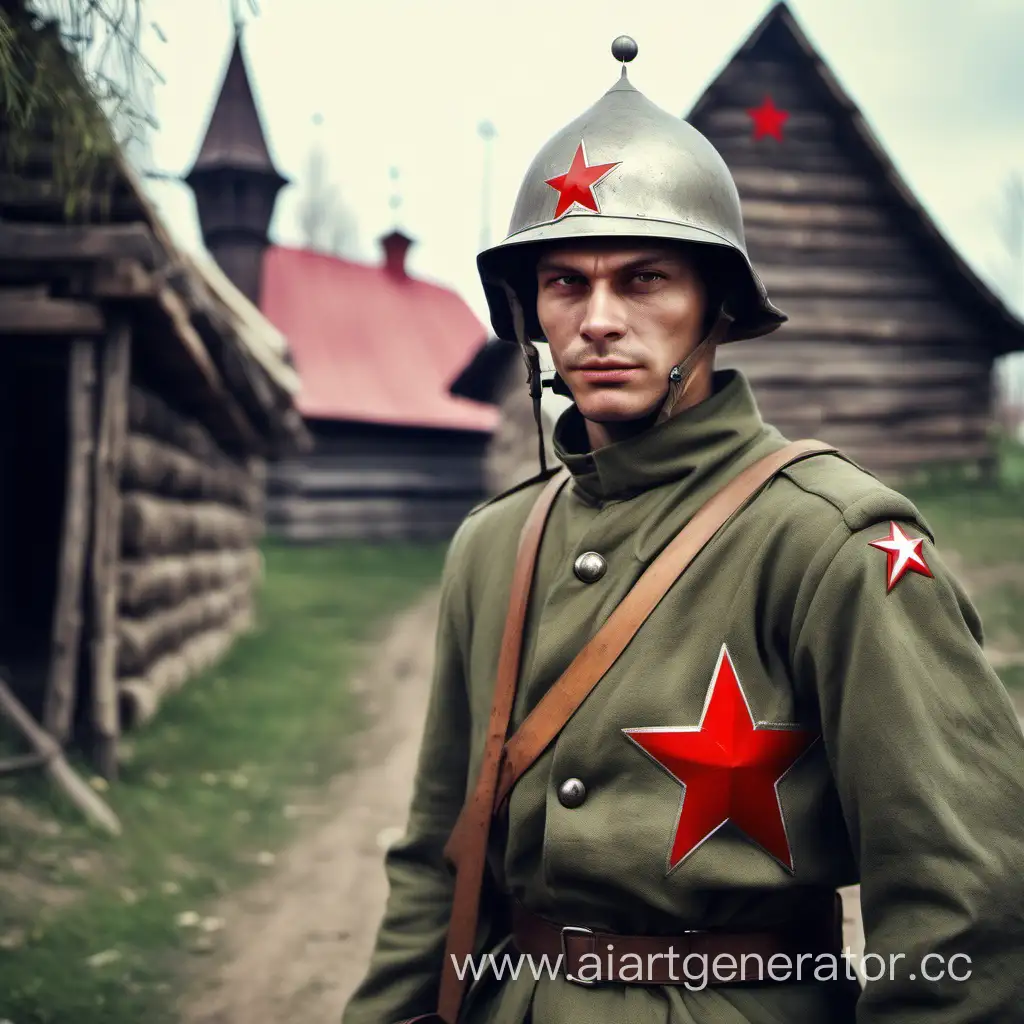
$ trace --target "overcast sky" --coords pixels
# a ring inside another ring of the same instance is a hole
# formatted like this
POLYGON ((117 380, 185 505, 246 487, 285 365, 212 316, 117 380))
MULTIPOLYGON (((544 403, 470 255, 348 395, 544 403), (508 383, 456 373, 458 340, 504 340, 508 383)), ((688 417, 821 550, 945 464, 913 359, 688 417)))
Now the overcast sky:
MULTIPOLYGON (((491 227, 494 238, 503 236, 522 175, 537 149, 613 84, 619 72, 608 48, 614 36, 625 32, 637 39, 640 54, 630 67, 630 78, 652 101, 683 115, 772 4, 763 0, 654 0, 642 4, 608 0, 553 5, 549 0, 260 0, 257 17, 239 0, 245 19, 245 51, 272 153, 282 173, 300 183, 311 146, 318 142, 327 150, 332 176, 357 217, 360 259, 377 259, 376 239, 396 223, 418 240, 409 259, 414 272, 452 286, 485 318, 474 261, 481 235, 483 145, 476 131, 483 118, 494 123, 491 227), (402 204, 396 214, 389 208, 391 166, 399 167, 402 204)), ((1017 0, 794 0, 790 7, 942 230, 984 279, 998 282, 1005 260, 996 225, 1000 191, 1011 170, 1024 171, 1024 2, 1017 0)), ((230 0, 146 0, 147 17, 158 23, 167 41, 147 30, 144 50, 166 79, 154 96, 160 128, 154 139, 154 164, 164 172, 185 172, 196 153, 230 49, 232 30, 230 0)), ((181 185, 154 184, 151 192, 185 246, 200 245, 191 193, 181 185)), ((282 191, 272 232, 277 242, 295 244, 297 185, 282 191)))

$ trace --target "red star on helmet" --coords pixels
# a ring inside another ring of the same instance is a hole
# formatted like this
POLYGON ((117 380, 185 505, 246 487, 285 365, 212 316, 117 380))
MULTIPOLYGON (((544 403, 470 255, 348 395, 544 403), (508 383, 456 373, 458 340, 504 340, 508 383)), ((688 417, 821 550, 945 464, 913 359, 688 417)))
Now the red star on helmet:
POLYGON ((819 734, 790 725, 755 723, 727 649, 723 643, 709 689, 699 726, 639 728, 623 729, 627 737, 683 787, 683 799, 668 861, 668 871, 674 869, 730 821, 787 869, 793 871, 793 862, 777 786, 787 772, 817 739, 819 734))
POLYGON ((569 169, 566 173, 546 180, 546 184, 558 191, 559 195, 553 219, 558 219, 571 208, 574 204, 595 212, 601 212, 592 188, 621 162, 588 165, 585 144, 581 141, 576 151, 569 169))
POLYGON ((887 593, 893 589, 906 572, 912 571, 928 577, 933 575, 921 552, 925 538, 913 538, 905 534, 895 522, 891 520, 889 536, 869 543, 869 545, 887 552, 887 593))
POLYGON ((767 96, 761 106, 756 108, 748 108, 747 112, 754 121, 754 139, 756 140, 765 136, 771 136, 782 142, 782 125, 790 116, 787 111, 776 108, 770 96, 767 96))

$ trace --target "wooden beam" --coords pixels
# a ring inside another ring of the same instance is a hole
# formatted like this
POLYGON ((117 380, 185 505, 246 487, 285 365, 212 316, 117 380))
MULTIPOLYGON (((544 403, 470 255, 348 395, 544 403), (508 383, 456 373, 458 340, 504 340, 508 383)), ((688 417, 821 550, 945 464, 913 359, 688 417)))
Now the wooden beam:
MULTIPOLYGON (((42 216, 65 222, 68 196, 52 179, 38 179, 0 171, 0 210, 16 210, 23 221, 27 212, 38 213, 42 216)), ((122 188, 115 187, 104 191, 95 189, 83 194, 74 194, 70 214, 72 219, 80 224, 134 221, 138 221, 142 215, 138 203, 122 188)))
POLYGON ((746 199, 741 202, 745 224, 753 226, 779 226, 793 229, 806 228, 851 228, 861 232, 870 230, 887 237, 895 226, 890 215, 880 206, 857 206, 828 202, 799 202, 746 199))
POLYGON ((131 327, 127 320, 121 319, 113 325, 103 344, 100 365, 100 406, 97 443, 94 464, 94 496, 92 526, 92 602, 93 614, 92 661, 92 703, 91 714, 94 739, 93 758, 100 775, 112 781, 116 776, 119 729, 116 661, 118 640, 119 572, 122 508, 121 471, 127 432, 127 413, 130 378, 131 327))
POLYGON ((841 296, 880 297, 886 295, 902 298, 919 298, 942 299, 944 295, 935 282, 923 273, 892 270, 874 267, 840 267, 767 263, 759 268, 759 276, 772 295, 812 297, 841 296))
POLYGON ((743 199, 793 198, 811 200, 849 200, 861 202, 881 201, 882 197, 880 190, 867 178, 852 174, 786 170, 780 168, 746 166, 733 169, 733 177, 743 199))
POLYGON ((94 445, 95 401, 95 346, 92 341, 79 339, 72 344, 69 357, 67 394, 68 428, 64 503, 55 605, 53 619, 49 678, 45 697, 43 720, 46 731, 62 743, 69 737, 75 701, 80 638, 83 624, 83 581, 91 515, 92 490, 91 467, 94 445))
MULTIPOLYGON (((784 136, 829 138, 835 134, 835 121, 823 111, 800 109, 791 109, 783 128, 784 136)), ((708 112, 701 119, 709 134, 753 132, 753 120, 743 107, 722 107, 708 112)), ((766 140, 775 143, 775 138, 766 140)))
POLYGON ((39 726, 17 699, 4 680, 0 677, 0 711, 21 733, 41 760, 54 783, 83 814, 87 819, 113 835, 120 835, 122 830, 119 820, 102 798, 77 775, 67 762, 59 745, 52 736, 39 726))
POLYGON ((0 335, 102 335, 106 328, 103 312, 92 303, 75 299, 19 294, 7 294, 0 289, 0 335))
POLYGON ((47 225, 0 222, 0 260, 23 261, 23 260, 89 262, 97 260, 131 257, 137 260, 147 269, 154 269, 166 260, 149 228, 143 224, 47 225))
POLYGON ((226 387, 222 377, 206 346, 191 320, 188 308, 180 296, 168 285, 158 290, 157 297, 159 304, 172 323, 175 330, 212 392, 211 406, 215 403, 221 414, 226 417, 242 440, 254 450, 263 451, 264 444, 236 399, 226 387))

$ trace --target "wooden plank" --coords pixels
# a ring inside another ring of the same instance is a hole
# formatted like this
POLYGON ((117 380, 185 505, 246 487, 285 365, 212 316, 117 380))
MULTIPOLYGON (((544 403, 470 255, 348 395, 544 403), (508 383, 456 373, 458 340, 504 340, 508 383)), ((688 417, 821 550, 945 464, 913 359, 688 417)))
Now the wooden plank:
POLYGON ((68 448, 63 521, 51 645, 50 671, 44 705, 43 721, 46 731, 62 743, 68 738, 74 709, 80 636, 83 624, 83 583, 93 496, 91 466, 95 440, 95 343, 90 340, 78 339, 71 344, 68 369, 68 448))
POLYGON ((894 271, 873 266, 861 267, 846 267, 816 266, 809 263, 780 265, 770 263, 759 269, 759 275, 772 296, 803 296, 878 297, 885 296, 943 299, 945 294, 933 279, 920 272, 894 271))
POLYGON ((852 342, 827 342, 795 341, 780 331, 769 339, 730 343, 718 349, 717 360, 720 367, 736 367, 742 369, 755 387, 770 383, 818 387, 832 382, 867 384, 883 382, 891 387, 916 382, 965 384, 969 381, 973 387, 983 386, 990 380, 992 361, 966 347, 944 349, 900 344, 859 344, 852 342))
POLYGON ((833 202, 808 202, 774 201, 762 199, 742 200, 744 223, 752 227, 772 226, 812 229, 824 228, 835 229, 852 229, 859 232, 871 231, 887 236, 898 229, 889 212, 881 206, 852 205, 833 202))
POLYGON ((792 409, 814 407, 819 421, 826 416, 829 423, 870 418, 880 422, 901 421, 918 416, 967 409, 982 413, 988 418, 992 415, 987 376, 976 375, 968 378, 961 385, 940 380, 937 384, 927 381, 900 385, 881 382, 852 386, 848 382, 780 383, 769 381, 754 387, 758 403, 766 419, 789 414, 792 409))
POLYGON ((157 301, 171 321, 178 337, 204 379, 210 391, 218 413, 224 415, 243 442, 252 450, 261 452, 264 448, 263 442, 237 400, 227 388, 221 374, 204 342, 191 321, 190 313, 183 299, 168 286, 158 290, 157 301))
POLYGON ((993 455, 990 439, 980 438, 962 441, 952 441, 935 438, 930 439, 911 436, 889 436, 880 431, 872 438, 862 437, 858 440, 848 440, 843 433, 836 429, 818 438, 837 447, 870 470, 902 467, 915 468, 925 466, 930 463, 982 463, 993 455))
MULTIPOLYGON (((782 128, 784 141, 808 139, 826 139, 835 135, 837 122, 824 111, 802 107, 788 109, 788 116, 782 128)), ((732 107, 722 106, 708 112, 702 119, 709 136, 749 133, 752 137, 754 124, 753 119, 744 106, 732 107)))
POLYGON ((709 139, 734 173, 739 167, 771 167, 775 169, 794 171, 806 171, 842 175, 857 175, 861 170, 845 151, 836 144, 825 140, 802 140, 786 139, 783 144, 771 137, 754 140, 751 133, 726 136, 720 133, 707 135, 709 139))
POLYGON ((131 327, 127 320, 119 319, 103 342, 100 364, 100 410, 94 474, 92 601, 94 612, 92 648, 92 706, 91 713, 94 741, 93 756, 97 769, 104 778, 114 779, 117 772, 117 745, 120 732, 116 681, 117 633, 117 611, 119 603, 119 571, 122 506, 121 474, 127 431, 127 411, 130 376, 131 327))
POLYGON ((832 174, 814 171, 799 171, 763 166, 741 166, 733 170, 733 177, 743 200, 771 198, 787 198, 817 200, 842 200, 862 202, 884 202, 884 195, 874 182, 865 177, 848 173, 832 174))
POLYGON ((275 521, 332 522, 357 522, 371 524, 427 519, 446 520, 450 518, 461 518, 483 496, 468 495, 464 497, 428 500, 420 499, 378 498, 309 499, 286 497, 271 501, 268 507, 268 516, 275 521))
POLYGON ((0 335, 102 335, 106 329, 105 319, 101 309, 91 303, 75 299, 7 294, 0 290, 0 335))
POLYGON ((51 225, 25 224, 6 221, 0 223, 0 260, 19 261, 23 260, 88 262, 105 259, 131 258, 137 260, 147 269, 154 269, 165 260, 160 248, 150 229, 145 224, 51 225))
POLYGON ((360 494, 426 496, 442 493, 475 494, 482 488, 482 466, 478 461, 471 473, 458 472, 447 466, 442 473, 387 466, 369 467, 306 467, 283 465, 273 472, 273 487, 276 492, 285 492, 298 495, 341 495, 354 492, 360 494))
MULTIPOLYGON (((788 248, 783 245, 763 244, 763 240, 756 237, 752 240, 748 239, 748 253, 759 274, 771 267, 780 268, 814 266, 824 269, 857 271, 870 270, 880 273, 896 273, 939 281, 938 277, 911 248, 894 236, 890 249, 819 247, 812 244, 797 248, 788 248)), ((755 236, 761 232, 755 229, 755 236)))
MULTIPOLYGON (((25 220, 30 215, 34 218, 65 222, 68 211, 66 193, 61 190, 53 179, 35 179, 19 174, 0 172, 0 208, 9 218, 25 220)), ((78 222, 138 221, 142 215, 137 202, 123 187, 102 192, 96 189, 85 195, 75 195, 69 215, 78 222)))
POLYGON ((876 253, 883 257, 894 247, 904 256, 913 256, 916 252, 897 231, 873 233, 787 225, 781 221, 774 224, 757 223, 749 225, 744 232, 748 247, 758 246, 768 254, 780 249, 793 250, 837 250, 841 253, 858 252, 876 253))
POLYGON ((787 311, 795 322, 799 316, 809 319, 821 319, 832 317, 839 321, 878 323, 892 322, 926 328, 928 338, 933 334, 941 338, 951 339, 962 335, 974 339, 985 334, 974 321, 965 317, 953 303, 930 301, 917 296, 879 297, 875 295, 849 295, 841 297, 823 297, 813 293, 792 297, 787 304, 787 311))

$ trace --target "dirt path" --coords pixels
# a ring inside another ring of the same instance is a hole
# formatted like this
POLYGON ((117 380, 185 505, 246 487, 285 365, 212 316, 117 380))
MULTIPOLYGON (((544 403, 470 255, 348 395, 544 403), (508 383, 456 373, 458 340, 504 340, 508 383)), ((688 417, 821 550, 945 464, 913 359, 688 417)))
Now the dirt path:
POLYGON ((386 896, 381 848, 404 827, 428 690, 437 610, 437 592, 433 592, 396 620, 371 663, 356 682, 376 723, 359 741, 358 769, 336 780, 322 800, 329 819, 288 849, 267 879, 214 911, 226 921, 223 940, 201 991, 192 995, 182 1008, 182 1024, 279 1024, 283 1021, 300 1021, 304 1024, 338 1024, 344 1003, 362 977, 386 896))

